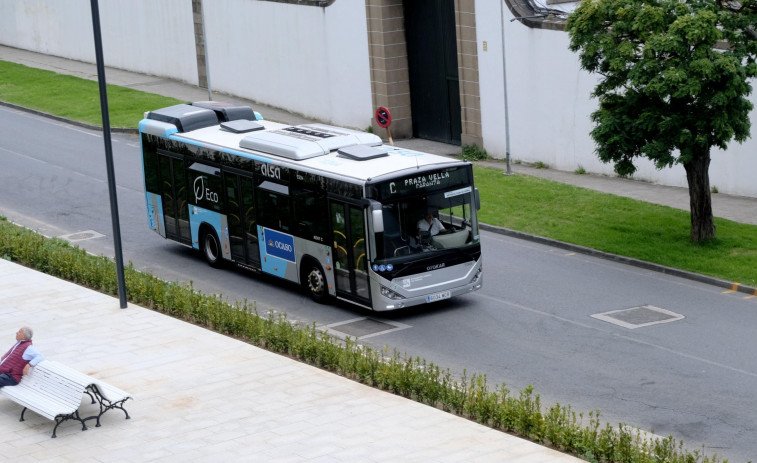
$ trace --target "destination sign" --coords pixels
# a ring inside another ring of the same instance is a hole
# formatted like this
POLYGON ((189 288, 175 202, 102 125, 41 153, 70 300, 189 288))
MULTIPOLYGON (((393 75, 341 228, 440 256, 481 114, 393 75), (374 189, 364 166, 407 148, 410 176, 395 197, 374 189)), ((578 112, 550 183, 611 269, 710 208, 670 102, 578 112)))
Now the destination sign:
POLYGON ((446 170, 434 172, 427 172, 382 183, 379 188, 381 199, 387 199, 395 196, 419 193, 428 193, 452 188, 469 184, 467 173, 467 169, 461 168, 455 168, 446 170))

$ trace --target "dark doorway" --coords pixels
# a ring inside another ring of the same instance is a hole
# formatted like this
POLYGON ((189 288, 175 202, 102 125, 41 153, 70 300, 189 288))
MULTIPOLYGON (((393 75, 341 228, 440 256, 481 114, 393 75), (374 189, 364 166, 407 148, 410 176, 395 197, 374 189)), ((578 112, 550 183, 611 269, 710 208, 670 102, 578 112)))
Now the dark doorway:
POLYGON ((455 26, 454 0, 405 0, 404 8, 413 130, 413 136, 447 143, 460 144, 462 131, 455 26))

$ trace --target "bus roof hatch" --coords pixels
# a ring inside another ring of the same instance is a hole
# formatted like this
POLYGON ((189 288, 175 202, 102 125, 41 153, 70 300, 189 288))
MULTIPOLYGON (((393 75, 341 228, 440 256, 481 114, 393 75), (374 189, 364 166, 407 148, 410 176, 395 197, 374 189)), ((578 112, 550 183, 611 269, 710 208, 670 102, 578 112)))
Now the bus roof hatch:
POLYGON ((271 131, 259 131, 246 136, 239 142, 239 146, 243 148, 260 151, 294 160, 302 160, 327 154, 334 150, 338 150, 351 145, 358 145, 379 146, 382 142, 378 136, 364 132, 319 124, 307 124, 305 125, 293 126, 271 131))

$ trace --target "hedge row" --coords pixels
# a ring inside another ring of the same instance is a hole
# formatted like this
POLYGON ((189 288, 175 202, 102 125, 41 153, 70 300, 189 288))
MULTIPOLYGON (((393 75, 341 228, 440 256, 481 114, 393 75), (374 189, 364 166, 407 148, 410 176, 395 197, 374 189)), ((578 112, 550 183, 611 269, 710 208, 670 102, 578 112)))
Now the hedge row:
MULTIPOLYGON (((708 457, 700 451, 688 451, 671 437, 650 439, 642 432, 623 425, 601 425, 599 411, 584 416, 573 411, 570 406, 556 404, 543 411, 539 396, 530 386, 514 395, 503 385, 491 388, 484 374, 464 375, 456 379, 449 370, 419 358, 408 358, 386 348, 381 351, 361 346, 349 339, 343 342, 319 330, 313 325, 296 325, 289 322, 285 315, 259 314, 254 302, 228 303, 219 296, 202 294, 189 285, 163 281, 151 275, 136 271, 130 263, 124 271, 129 302, 244 340, 253 345, 283 354, 360 382, 467 418, 496 429, 511 433, 591 461, 604 462, 678 462, 685 463, 722 461, 716 456, 708 457)), ((59 239, 49 239, 0 218, 0 257, 111 295, 117 295, 116 263, 105 257, 96 257, 59 239)))

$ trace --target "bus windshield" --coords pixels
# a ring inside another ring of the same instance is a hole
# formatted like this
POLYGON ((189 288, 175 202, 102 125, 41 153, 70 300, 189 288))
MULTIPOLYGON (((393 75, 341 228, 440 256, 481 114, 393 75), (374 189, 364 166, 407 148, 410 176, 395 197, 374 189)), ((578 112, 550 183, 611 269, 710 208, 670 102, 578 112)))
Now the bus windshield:
POLYGON ((401 198, 391 201, 385 200, 382 204, 384 232, 377 236, 377 260, 404 260, 403 256, 418 256, 450 249, 463 248, 479 243, 478 225, 475 204, 473 204, 474 192, 470 185, 431 193, 425 195, 401 198))

